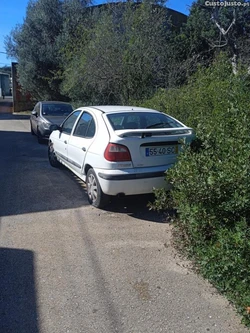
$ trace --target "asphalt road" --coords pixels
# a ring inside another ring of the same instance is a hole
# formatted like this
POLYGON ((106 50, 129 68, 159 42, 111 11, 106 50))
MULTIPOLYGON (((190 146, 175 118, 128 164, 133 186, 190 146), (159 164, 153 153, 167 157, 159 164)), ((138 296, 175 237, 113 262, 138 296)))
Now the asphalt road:
POLYGON ((105 210, 99 210, 89 206, 83 184, 66 169, 55 169, 50 166, 47 159, 47 146, 38 144, 35 137, 30 135, 28 117, 0 114, 0 284, 0 333, 157 333, 161 332, 172 333, 206 332, 241 333, 249 331, 240 324, 240 319, 228 302, 213 289, 210 285, 191 270, 188 262, 180 259, 171 245, 171 227, 161 215, 148 211, 146 206, 148 198, 138 196, 120 201, 116 200, 105 210))

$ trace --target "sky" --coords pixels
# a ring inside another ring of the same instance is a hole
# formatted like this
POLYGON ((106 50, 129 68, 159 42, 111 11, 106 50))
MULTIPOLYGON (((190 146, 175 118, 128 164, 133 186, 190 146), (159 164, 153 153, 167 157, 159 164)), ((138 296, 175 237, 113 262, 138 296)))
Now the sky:
MULTIPOLYGON (((5 53, 4 39, 6 35, 9 35, 12 29, 18 24, 22 24, 24 19, 26 15, 26 8, 29 0, 0 0, 0 60, 0 67, 11 64, 11 59, 8 59, 5 53)), ((194 0, 167 0, 167 7, 178 11, 188 15, 189 11, 189 7, 194 0)), ((95 3, 103 3, 106 1, 95 0, 95 3)))

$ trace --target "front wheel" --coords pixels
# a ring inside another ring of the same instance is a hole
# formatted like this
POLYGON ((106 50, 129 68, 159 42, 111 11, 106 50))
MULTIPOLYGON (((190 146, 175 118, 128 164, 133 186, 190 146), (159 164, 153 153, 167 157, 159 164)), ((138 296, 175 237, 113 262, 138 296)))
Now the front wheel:
POLYGON ((88 200, 90 204, 97 208, 102 208, 109 203, 109 196, 103 193, 102 189, 101 188, 97 177, 93 169, 92 168, 87 172, 86 183, 88 199, 88 200))
POLYGON ((35 135, 34 131, 32 127, 32 124, 30 122, 31 135, 35 135))
POLYGON ((37 139, 39 144, 43 144, 44 142, 44 140, 38 128, 37 129, 37 139))
POLYGON ((51 166, 56 168, 60 166, 60 162, 58 161, 54 151, 53 145, 50 143, 48 146, 48 155, 49 161, 51 166))

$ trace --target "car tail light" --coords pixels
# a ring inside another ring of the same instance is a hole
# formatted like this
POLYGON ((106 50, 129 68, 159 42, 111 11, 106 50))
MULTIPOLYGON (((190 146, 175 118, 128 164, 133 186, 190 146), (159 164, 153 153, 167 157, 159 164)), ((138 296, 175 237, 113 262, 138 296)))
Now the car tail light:
POLYGON ((118 144, 110 143, 109 143, 106 148, 104 154, 105 159, 109 161, 115 162, 126 161, 131 161, 131 156, 129 150, 126 146, 118 144))

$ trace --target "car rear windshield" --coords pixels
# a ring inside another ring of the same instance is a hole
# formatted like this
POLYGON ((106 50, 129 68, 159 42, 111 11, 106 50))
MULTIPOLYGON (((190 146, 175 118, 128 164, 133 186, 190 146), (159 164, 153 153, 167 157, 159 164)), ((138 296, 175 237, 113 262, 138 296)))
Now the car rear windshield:
POLYGON ((42 106, 42 115, 55 116, 66 116, 72 112, 73 110, 72 106, 69 104, 60 104, 52 103, 50 104, 46 104, 42 106))
POLYGON ((125 129, 134 129, 167 128, 179 128, 184 126, 177 121, 170 117, 162 113, 152 112, 123 112, 121 113, 116 113, 108 114, 107 117, 112 126, 114 130, 125 129))

